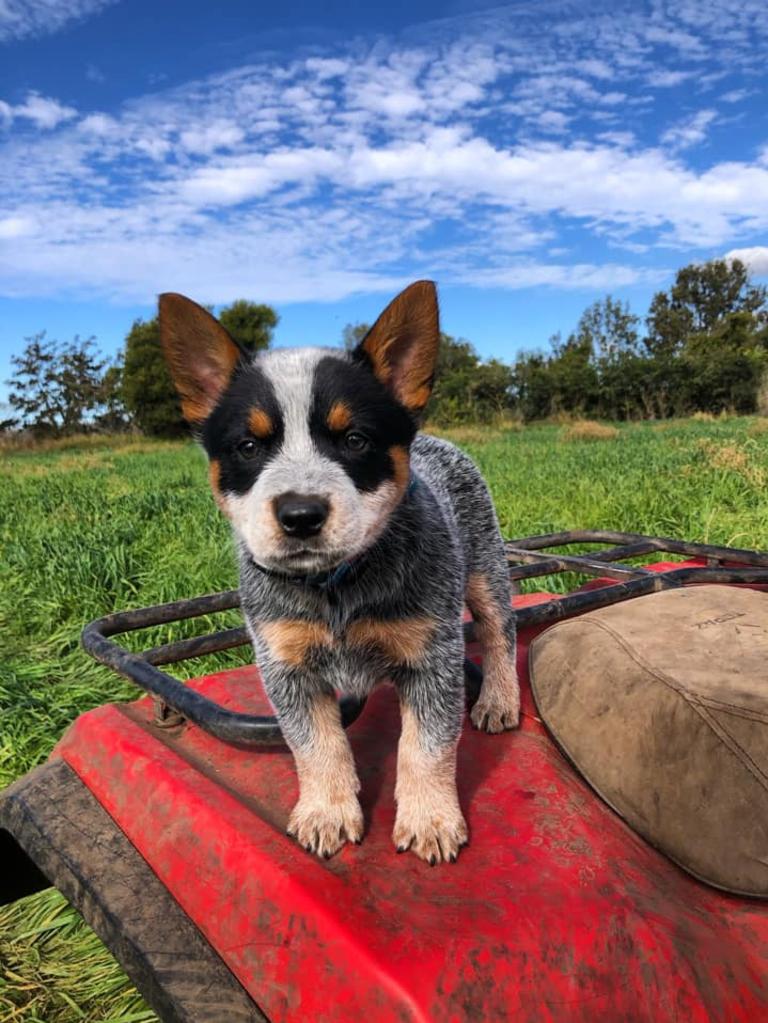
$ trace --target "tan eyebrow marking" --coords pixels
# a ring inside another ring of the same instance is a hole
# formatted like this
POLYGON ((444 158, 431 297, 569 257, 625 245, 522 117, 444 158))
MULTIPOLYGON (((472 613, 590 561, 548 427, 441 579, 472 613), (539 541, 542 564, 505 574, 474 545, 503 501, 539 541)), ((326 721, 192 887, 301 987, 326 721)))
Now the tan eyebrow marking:
POLYGON ((253 408, 249 415, 248 424, 251 431, 256 437, 263 439, 267 438, 273 431, 274 427, 271 418, 263 409, 257 408, 253 408))
POLYGON ((331 407, 327 415, 327 423, 329 428, 334 431, 341 431, 345 430, 350 426, 352 419, 352 414, 348 405, 342 401, 336 401, 331 407))

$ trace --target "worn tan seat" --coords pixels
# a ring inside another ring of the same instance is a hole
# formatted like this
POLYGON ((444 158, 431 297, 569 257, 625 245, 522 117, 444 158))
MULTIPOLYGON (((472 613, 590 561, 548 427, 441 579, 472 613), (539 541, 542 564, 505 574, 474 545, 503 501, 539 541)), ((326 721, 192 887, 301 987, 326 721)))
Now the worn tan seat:
POLYGON ((600 796, 638 832, 697 878, 736 893, 768 897, 768 593, 726 586, 704 585, 655 593, 554 625, 533 642, 530 654, 530 677, 539 712, 559 745, 600 796))

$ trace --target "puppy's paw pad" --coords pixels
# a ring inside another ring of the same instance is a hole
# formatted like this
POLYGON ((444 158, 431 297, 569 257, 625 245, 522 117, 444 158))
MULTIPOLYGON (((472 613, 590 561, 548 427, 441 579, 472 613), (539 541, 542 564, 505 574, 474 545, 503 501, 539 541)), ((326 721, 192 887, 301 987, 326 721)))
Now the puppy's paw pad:
POLYGON ((340 804, 303 804, 301 800, 295 806, 288 823, 287 833, 308 851, 326 859, 338 852, 347 841, 359 844, 363 836, 363 818, 359 803, 355 800, 340 804))
POLYGON ((468 840, 468 830, 463 818, 459 812, 453 819, 446 820, 436 817, 424 822, 415 823, 398 818, 393 833, 393 841, 398 852, 411 851, 423 860, 434 866, 440 863, 455 862, 461 848, 468 840))
POLYGON ((516 728, 519 722, 520 710, 520 702, 519 691, 514 691, 507 694, 488 696, 481 694, 471 710, 470 715, 473 726, 479 730, 494 734, 516 728))

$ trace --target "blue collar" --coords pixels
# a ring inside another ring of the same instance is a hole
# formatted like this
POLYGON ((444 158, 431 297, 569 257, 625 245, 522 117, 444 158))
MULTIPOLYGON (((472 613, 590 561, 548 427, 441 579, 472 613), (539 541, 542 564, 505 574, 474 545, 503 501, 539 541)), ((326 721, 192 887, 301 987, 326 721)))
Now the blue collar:
MULTIPOLYGON (((250 561, 253 566, 266 576, 296 585, 326 591, 335 589, 346 579, 351 575, 355 575, 366 558, 368 551, 364 551, 356 557, 342 562, 337 566, 325 572, 299 575, 291 575, 267 568, 257 562, 251 556, 250 561)), ((410 498, 418 488, 418 479, 412 474, 409 483, 405 496, 410 498)))

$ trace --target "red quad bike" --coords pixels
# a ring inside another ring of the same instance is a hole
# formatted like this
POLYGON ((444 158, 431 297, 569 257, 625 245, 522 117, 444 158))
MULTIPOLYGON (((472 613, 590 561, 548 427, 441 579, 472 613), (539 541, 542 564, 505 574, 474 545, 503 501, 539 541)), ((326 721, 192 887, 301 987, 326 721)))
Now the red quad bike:
MULTIPOLYGON (((235 1023, 250 1021, 530 1021, 735 1022, 768 1020, 768 905, 725 894, 692 879, 632 832, 584 783, 554 745, 536 714, 526 676, 527 648, 533 637, 554 622, 665 587, 708 582, 768 587, 768 554, 604 531, 580 531, 519 539, 506 547, 514 581, 569 571, 595 578, 567 596, 543 592, 517 597, 523 713, 521 730, 492 737, 466 728, 459 749, 459 790, 472 838, 456 864, 432 868, 412 855, 397 856, 391 841, 398 710, 394 689, 381 686, 366 703, 343 708, 362 783, 366 839, 324 862, 308 854, 284 833, 297 792, 294 768, 252 665, 179 682, 155 667, 247 643, 244 628, 171 643, 134 655, 107 638, 127 631, 233 608, 239 604, 236 591, 106 616, 84 629, 85 650, 153 694, 128 704, 110 704, 84 714, 71 726, 48 761, 0 794, 0 903, 54 884, 77 907, 164 1021, 235 1023), (660 551, 689 559, 637 567, 625 561, 660 551), (545 551, 574 543, 602 544, 609 549, 576 556, 545 551)), ((478 659, 470 621, 466 625, 469 660, 478 659)))

